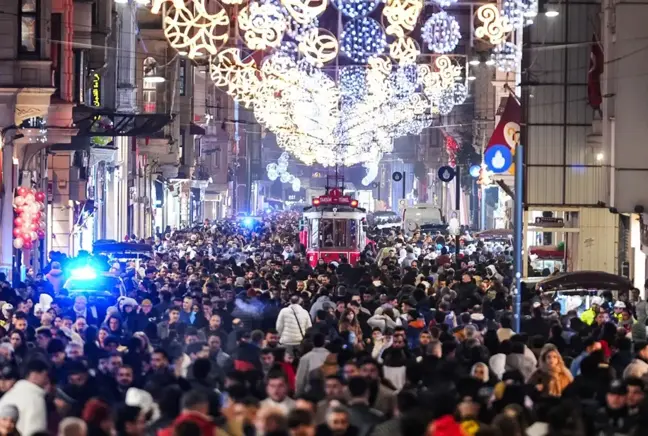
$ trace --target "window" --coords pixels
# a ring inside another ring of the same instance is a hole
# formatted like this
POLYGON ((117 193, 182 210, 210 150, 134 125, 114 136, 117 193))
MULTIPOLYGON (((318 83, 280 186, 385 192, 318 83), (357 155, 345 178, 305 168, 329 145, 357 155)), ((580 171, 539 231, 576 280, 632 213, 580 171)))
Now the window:
POLYGON ((179 151, 180 165, 184 165, 185 160, 184 157, 184 151, 186 143, 185 140, 185 129, 181 128, 180 131, 179 151))
POLYGON ((143 113, 156 113, 156 89, 149 89, 145 86, 143 90, 143 113))
POLYGON ((39 23, 38 18, 38 0, 21 0, 20 4, 21 8, 19 13, 20 31, 20 52, 25 53, 32 53, 36 54, 38 50, 38 27, 39 23))
POLYGON ((346 248, 349 246, 348 235, 348 220, 344 219, 322 219, 320 222, 319 237, 318 246, 322 248, 346 248))
POLYGON ((76 85, 74 98, 77 103, 85 103, 86 101, 88 71, 87 66, 87 58, 85 50, 74 49, 75 80, 76 85))
POLYGON ((181 96, 185 96, 186 88, 186 60, 184 59, 180 59, 179 66, 179 95, 181 96))

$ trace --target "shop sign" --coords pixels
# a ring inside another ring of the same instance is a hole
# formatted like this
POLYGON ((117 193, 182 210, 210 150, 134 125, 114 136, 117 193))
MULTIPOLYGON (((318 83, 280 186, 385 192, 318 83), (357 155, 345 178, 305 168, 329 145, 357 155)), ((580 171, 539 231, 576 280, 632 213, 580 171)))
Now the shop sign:
POLYGON ((93 73, 92 76, 91 99, 91 106, 97 108, 101 107, 101 76, 97 73, 93 73))

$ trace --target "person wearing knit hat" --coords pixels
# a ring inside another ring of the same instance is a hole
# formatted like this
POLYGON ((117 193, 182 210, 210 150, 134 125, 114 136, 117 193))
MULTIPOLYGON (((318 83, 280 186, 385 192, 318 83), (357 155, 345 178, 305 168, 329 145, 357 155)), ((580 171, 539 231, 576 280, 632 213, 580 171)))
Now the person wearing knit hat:
POLYGON ((14 435, 18 434, 16 430, 16 425, 19 418, 19 411, 17 407, 9 404, 0 407, 0 435, 14 435))

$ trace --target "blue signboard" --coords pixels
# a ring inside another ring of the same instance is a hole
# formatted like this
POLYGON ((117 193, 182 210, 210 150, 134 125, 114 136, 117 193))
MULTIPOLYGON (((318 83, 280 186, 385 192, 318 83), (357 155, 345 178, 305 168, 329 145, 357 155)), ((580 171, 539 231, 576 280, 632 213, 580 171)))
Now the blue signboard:
POLYGON ((492 172, 498 174, 506 172, 511 168, 513 158, 510 147, 497 144, 492 146, 487 149, 484 155, 484 159, 488 169, 492 172))
POLYGON ((449 166, 443 166, 439 168, 438 172, 438 176, 441 181, 446 183, 452 181, 455 176, 455 169, 449 166))

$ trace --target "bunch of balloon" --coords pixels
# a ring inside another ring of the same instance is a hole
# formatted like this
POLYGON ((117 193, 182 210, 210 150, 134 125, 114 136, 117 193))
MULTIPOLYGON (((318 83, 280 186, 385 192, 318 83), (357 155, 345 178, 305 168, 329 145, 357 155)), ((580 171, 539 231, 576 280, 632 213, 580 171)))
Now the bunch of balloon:
POLYGON ((14 238, 13 245, 15 249, 30 250, 38 240, 44 239, 46 226, 45 222, 44 207, 45 194, 40 191, 36 191, 30 188, 24 187, 17 187, 13 205, 15 214, 13 233, 14 238))

